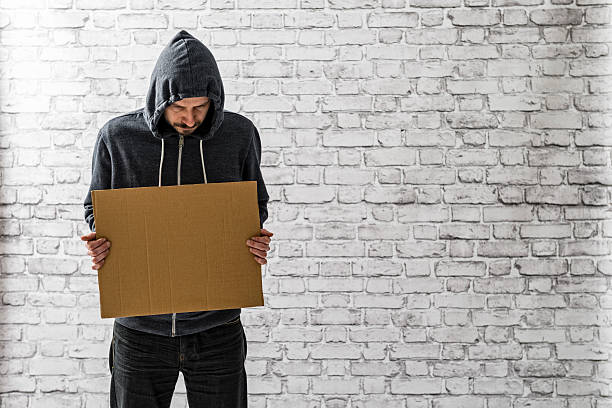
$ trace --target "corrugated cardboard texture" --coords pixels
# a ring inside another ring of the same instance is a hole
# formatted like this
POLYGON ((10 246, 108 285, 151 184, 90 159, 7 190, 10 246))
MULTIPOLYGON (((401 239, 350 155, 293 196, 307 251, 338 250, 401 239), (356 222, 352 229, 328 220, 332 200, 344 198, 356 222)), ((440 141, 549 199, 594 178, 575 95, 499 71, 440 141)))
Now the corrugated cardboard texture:
POLYGON ((97 238, 104 237, 111 241, 111 248, 103 266, 98 271, 101 312, 102 318, 263 306, 261 267, 254 259, 246 242, 251 236, 260 236, 256 181, 235 182, 98 190, 92 191, 92 196, 97 238))

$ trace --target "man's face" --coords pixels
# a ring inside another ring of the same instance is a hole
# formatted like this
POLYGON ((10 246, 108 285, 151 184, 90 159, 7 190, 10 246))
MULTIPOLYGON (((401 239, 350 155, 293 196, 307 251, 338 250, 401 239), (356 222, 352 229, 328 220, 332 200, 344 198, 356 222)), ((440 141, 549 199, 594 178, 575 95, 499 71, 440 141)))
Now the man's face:
POLYGON ((189 135, 200 125, 201 125, 205 118, 211 103, 208 97, 194 97, 190 98, 185 98, 172 104, 165 109, 164 116, 167 122, 180 134, 185 135, 189 135))

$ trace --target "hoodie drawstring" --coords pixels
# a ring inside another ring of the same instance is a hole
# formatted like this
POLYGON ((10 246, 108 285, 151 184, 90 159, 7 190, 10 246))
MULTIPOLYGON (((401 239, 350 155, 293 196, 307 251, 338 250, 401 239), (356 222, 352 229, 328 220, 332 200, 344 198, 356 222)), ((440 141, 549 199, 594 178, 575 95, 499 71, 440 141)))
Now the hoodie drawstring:
MULTIPOLYGON (((162 170, 164 155, 164 140, 165 139, 161 138, 162 145, 160 161, 159 170, 158 186, 162 187, 162 170)), ((200 139, 200 150, 202 169, 203 173, 204 183, 207 183, 207 177, 205 169, 203 151, 203 141, 204 140, 200 139)))
POLYGON ((164 154, 164 140, 165 139, 161 138, 162 145, 160 162, 159 171, 159 184, 158 184, 161 188, 162 182, 162 169, 164 154))
POLYGON ((207 178, 205 170, 204 160, 203 151, 203 141, 204 140, 200 139, 200 149, 201 159, 202 169, 203 173, 204 183, 207 183, 207 178))

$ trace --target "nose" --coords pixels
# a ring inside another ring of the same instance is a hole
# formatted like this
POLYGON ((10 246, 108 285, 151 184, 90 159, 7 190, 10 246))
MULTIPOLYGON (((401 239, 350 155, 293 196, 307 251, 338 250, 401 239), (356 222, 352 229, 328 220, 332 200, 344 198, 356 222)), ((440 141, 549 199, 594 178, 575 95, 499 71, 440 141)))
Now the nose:
POLYGON ((183 123, 189 127, 193 127, 193 126, 195 123, 195 119, 192 113, 187 113, 183 119, 183 123))

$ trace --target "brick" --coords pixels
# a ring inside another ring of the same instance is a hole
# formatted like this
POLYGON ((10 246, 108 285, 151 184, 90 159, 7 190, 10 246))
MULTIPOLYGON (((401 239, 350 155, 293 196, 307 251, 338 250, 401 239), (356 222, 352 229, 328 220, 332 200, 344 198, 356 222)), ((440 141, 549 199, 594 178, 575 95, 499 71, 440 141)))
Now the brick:
POLYGON ((168 20, 166 15, 162 14, 121 14, 117 16, 117 24, 119 29, 145 29, 149 28, 153 29, 166 28, 168 27, 168 20))
POLYGON ((388 148, 374 149, 364 152, 364 161, 367 166, 385 166, 394 165, 403 166, 416 164, 416 150, 411 148, 401 147, 390 147, 388 148))
POLYGON ((78 266, 76 261, 70 259, 52 258, 31 258, 28 262, 28 269, 30 273, 51 274, 71 274, 77 271, 78 266))
POLYGON ((486 169, 486 179, 489 184, 496 184, 511 185, 515 184, 522 185, 531 185, 538 184, 538 170, 526 167, 511 166, 513 167, 498 168, 486 169))
POLYGON ((312 393, 315 394, 359 394, 360 385, 360 381, 358 378, 350 379, 328 379, 312 378, 312 393))
POLYGON ((556 381, 557 385, 557 392, 559 396, 594 395, 598 396, 601 395, 607 395, 608 387, 602 383, 594 381, 587 380, 571 379, 561 378, 556 381))
POLYGON ((542 100, 540 97, 528 95, 520 95, 516 96, 512 95, 488 95, 489 106, 491 111, 537 111, 541 110, 542 104, 542 100))
POLYGON ((514 59, 506 59, 504 60, 491 60, 487 61, 487 72, 490 77, 514 77, 533 76, 537 76, 538 67, 533 62, 514 59))
POLYGON ((556 344, 557 359, 562 360, 607 360, 609 353, 605 347, 594 344, 556 344))
POLYGON ((573 28, 571 31, 571 37, 573 42, 580 43, 590 43, 607 42, 607 39, 612 32, 609 28, 573 28))
MULTIPOLYGON (((452 77, 456 65, 448 61, 441 61, 437 62, 433 61, 422 61, 416 62, 406 61, 404 64, 404 72, 406 77, 411 78, 429 78, 452 77)), ((411 55, 413 57, 408 59, 416 59, 418 50, 415 46, 411 55)), ((390 50, 389 54, 391 54, 390 50)))
MULTIPOLYGON (((582 47, 575 45, 539 45, 534 47, 532 52, 535 58, 576 58, 582 55, 582 47)), ((573 89, 583 82, 579 80, 572 82, 571 81, 566 84, 559 83, 560 81, 554 78, 542 78, 533 83, 532 87, 535 92, 538 89, 544 92, 553 92, 548 89, 543 89, 542 81, 545 84, 554 84, 554 86, 549 86, 549 88, 553 88, 557 87, 561 90, 566 89, 571 89, 571 92, 580 92, 573 89)))
POLYGON ((605 278, 574 277, 573 277, 558 277, 556 283, 555 288, 557 292, 562 293, 601 292, 605 291, 606 284, 605 282, 605 278))
POLYGON ((515 266, 521 275, 544 275, 553 276, 566 274, 568 271, 568 266, 566 260, 544 259, 539 259, 535 260, 531 259, 521 259, 516 261, 515 266))
POLYGON ((491 166, 498 163, 497 152, 480 149, 473 149, 467 150, 449 150, 446 155, 448 165, 453 166, 491 166))
POLYGON ((366 187, 364 194, 364 198, 366 202, 377 203, 396 203, 401 204, 414 203, 416 200, 416 194, 413 189, 401 187, 397 188, 393 187, 366 187))
POLYGON ((361 220, 366 218, 366 208, 360 205, 346 205, 330 207, 326 206, 316 206, 310 205, 305 210, 305 218, 310 220, 312 222, 324 222, 335 221, 352 223, 353 222, 361 222, 361 220))
POLYGON ((4 393, 17 392, 33 393, 36 388, 36 379, 31 377, 26 377, 21 375, 17 376, 13 375, 6 375, 0 383, 0 392, 4 393))
POLYGON ((447 91, 451 94, 490 94, 499 92, 498 83, 494 80, 454 80, 448 79, 446 82, 447 87, 447 91))
POLYGON ((359 44, 357 45, 374 44, 376 41, 376 31, 374 30, 373 30, 347 28, 343 30, 331 31, 326 32, 326 44, 333 46, 344 45, 359 44))
POLYGON ((607 59, 599 59, 594 61, 574 61, 570 62, 570 76, 578 77, 587 76, 591 76, 610 75, 612 72, 612 67, 607 59))
MULTIPOLYGON (((530 28, 510 27, 498 28, 489 28, 489 38, 488 36, 489 43, 495 44, 496 43, 506 44, 519 43, 538 43, 540 38, 539 28, 530 28)), ((505 14, 506 16, 508 12, 513 10, 506 10, 505 14)), ((519 9, 514 11, 520 11, 519 9)))
POLYGON ((449 46, 448 51, 449 58, 453 60, 460 60, 483 59, 490 59, 499 58, 500 56, 498 49, 492 45, 465 45, 461 46, 449 46))
POLYGON ((306 254, 309 256, 321 257, 334 256, 345 256, 349 257, 354 256, 364 256, 364 247, 362 243, 358 242, 335 243, 327 242, 308 242, 306 245, 306 254))
POLYGON ((76 0, 75 8, 80 9, 120 9, 126 7, 126 0, 109 0, 102 3, 95 0, 76 0))
POLYGON ((470 204, 492 204, 498 201, 495 187, 449 187, 445 189, 444 198, 447 203, 470 204))
POLYGON ((478 278, 474 280, 474 292, 481 293, 521 293, 525 287, 525 281, 521 278, 478 278))
MULTIPOLYGON (((469 396, 450 396, 442 398, 433 398, 433 408, 484 408, 485 399, 481 397, 469 396)), ((470 376, 477 376, 475 374, 470 376)))
POLYGON ((434 29, 421 28, 417 29, 409 29, 405 30, 405 39, 408 44, 434 45, 453 44, 457 41, 458 35, 458 30, 454 29, 446 29, 436 28, 434 29))
POLYGON ((566 375, 565 368, 562 363, 529 361, 523 362, 519 361, 514 363, 515 370, 520 377, 544 377, 548 378, 553 377, 562 377, 566 375))
MULTIPOLYGON (((370 170, 361 170, 348 168, 326 168, 324 171, 324 179, 326 184, 355 185, 371 184, 374 180, 374 172, 370 170)), ((293 181, 291 178, 289 185, 293 181)))
POLYGON ((461 0, 412 0, 409 5, 413 7, 434 8, 461 7, 461 0))
POLYGON ((401 223, 426 222, 443 222, 449 220, 449 212, 448 207, 430 206, 421 205, 417 206, 413 205, 411 206, 406 205, 397 208, 398 220, 401 223))
POLYGON ((316 360, 323 359, 361 359, 361 353, 360 349, 356 346, 352 346, 331 344, 324 344, 313 347, 310 355, 312 359, 316 360))
POLYGON ((501 22, 501 14, 499 10, 495 9, 457 9, 457 10, 448 10, 448 17, 451 21, 453 25, 462 26, 487 26, 496 25, 501 22))
POLYGON ((597 169, 593 170, 589 169, 582 169, 578 170, 568 170, 568 182, 571 184, 593 184, 612 185, 612 172, 597 169))
POLYGON ((421 379, 415 378, 413 379, 392 379, 390 385, 391 394, 411 394, 415 395, 426 394, 443 394, 443 386, 442 379, 436 378, 425 378, 421 379))
MULTIPOLYGON (((29 373, 32 375, 70 375, 78 371, 79 367, 79 362, 76 360, 68 360, 64 358, 36 358, 29 361, 29 373)), ((51 401, 47 401, 49 404, 51 401)))
POLYGON ((560 8, 556 9, 539 9, 530 12, 530 20, 536 24, 541 25, 580 25, 582 21, 582 16, 583 12, 581 9, 560 8))
POLYGON ((368 27, 416 27, 418 23, 419 13, 397 13, 399 12, 387 13, 375 12, 369 14, 367 18, 367 23, 368 27))
POLYGON ((477 360, 505 359, 516 360, 521 359, 523 350, 521 346, 517 344, 500 345, 494 344, 482 344, 478 345, 472 345, 468 347, 468 354, 470 359, 477 360))
POLYGON ((493 128, 497 127, 499 123, 497 118, 495 115, 484 113, 453 113, 446 114, 447 122, 451 128, 466 128, 470 129, 485 128, 493 128))
POLYGON ((560 326, 602 325, 606 324, 607 317, 605 315, 598 313, 594 313, 589 309, 571 309, 567 310, 555 310, 555 323, 560 326))
POLYGON ((376 225, 362 225, 358 227, 358 235, 360 239, 365 240, 373 240, 382 239, 397 240, 408 239, 410 235, 408 229, 402 226, 376 225))
POLYGON ((436 264, 435 270, 436 276, 484 276, 485 274, 486 266, 484 262, 477 262, 463 261, 459 262, 455 261, 441 261, 436 264))
POLYGON ((84 27, 89 18, 89 13, 78 11, 63 11, 59 12, 47 11, 39 15, 39 23, 41 27, 50 28, 77 28, 84 27))
POLYGON ((402 243, 397 245, 398 256, 403 257, 411 257, 409 258, 417 257, 439 257, 443 256, 446 252, 446 244, 442 242, 436 242, 419 241, 412 243, 402 243))
POLYGON ((490 235, 489 226, 480 224, 466 224, 455 223, 451 224, 447 224, 439 226, 439 235, 440 239, 489 239, 490 235))
POLYGON ((451 169, 431 169, 422 168, 418 169, 404 169, 404 184, 433 184, 446 185, 455 183, 455 171, 451 169))
POLYGON ((384 46, 371 46, 365 45, 366 56, 368 59, 401 60, 416 60, 418 53, 418 47, 411 45, 395 45, 392 44, 384 46))
POLYGON ((526 238, 567 238, 571 237, 571 224, 541 224, 537 225, 533 224, 531 225, 522 225, 520 231, 521 237, 526 238))
POLYGON ((450 111, 454 110, 454 99, 449 96, 414 96, 412 97, 407 97, 401 98, 400 102, 402 111, 450 111))
POLYGON ((493 1, 492 5, 496 7, 517 6, 535 6, 544 4, 544 0, 493 0, 493 1))
POLYGON ((521 343, 561 343, 566 341, 565 330, 561 329, 529 329, 518 328, 514 329, 515 339, 521 343))
POLYGON ((529 203, 552 204, 568 205, 575 204, 579 204, 579 194, 577 188, 568 186, 562 186, 548 187, 545 186, 541 187, 530 187, 526 189, 526 201, 529 203))

